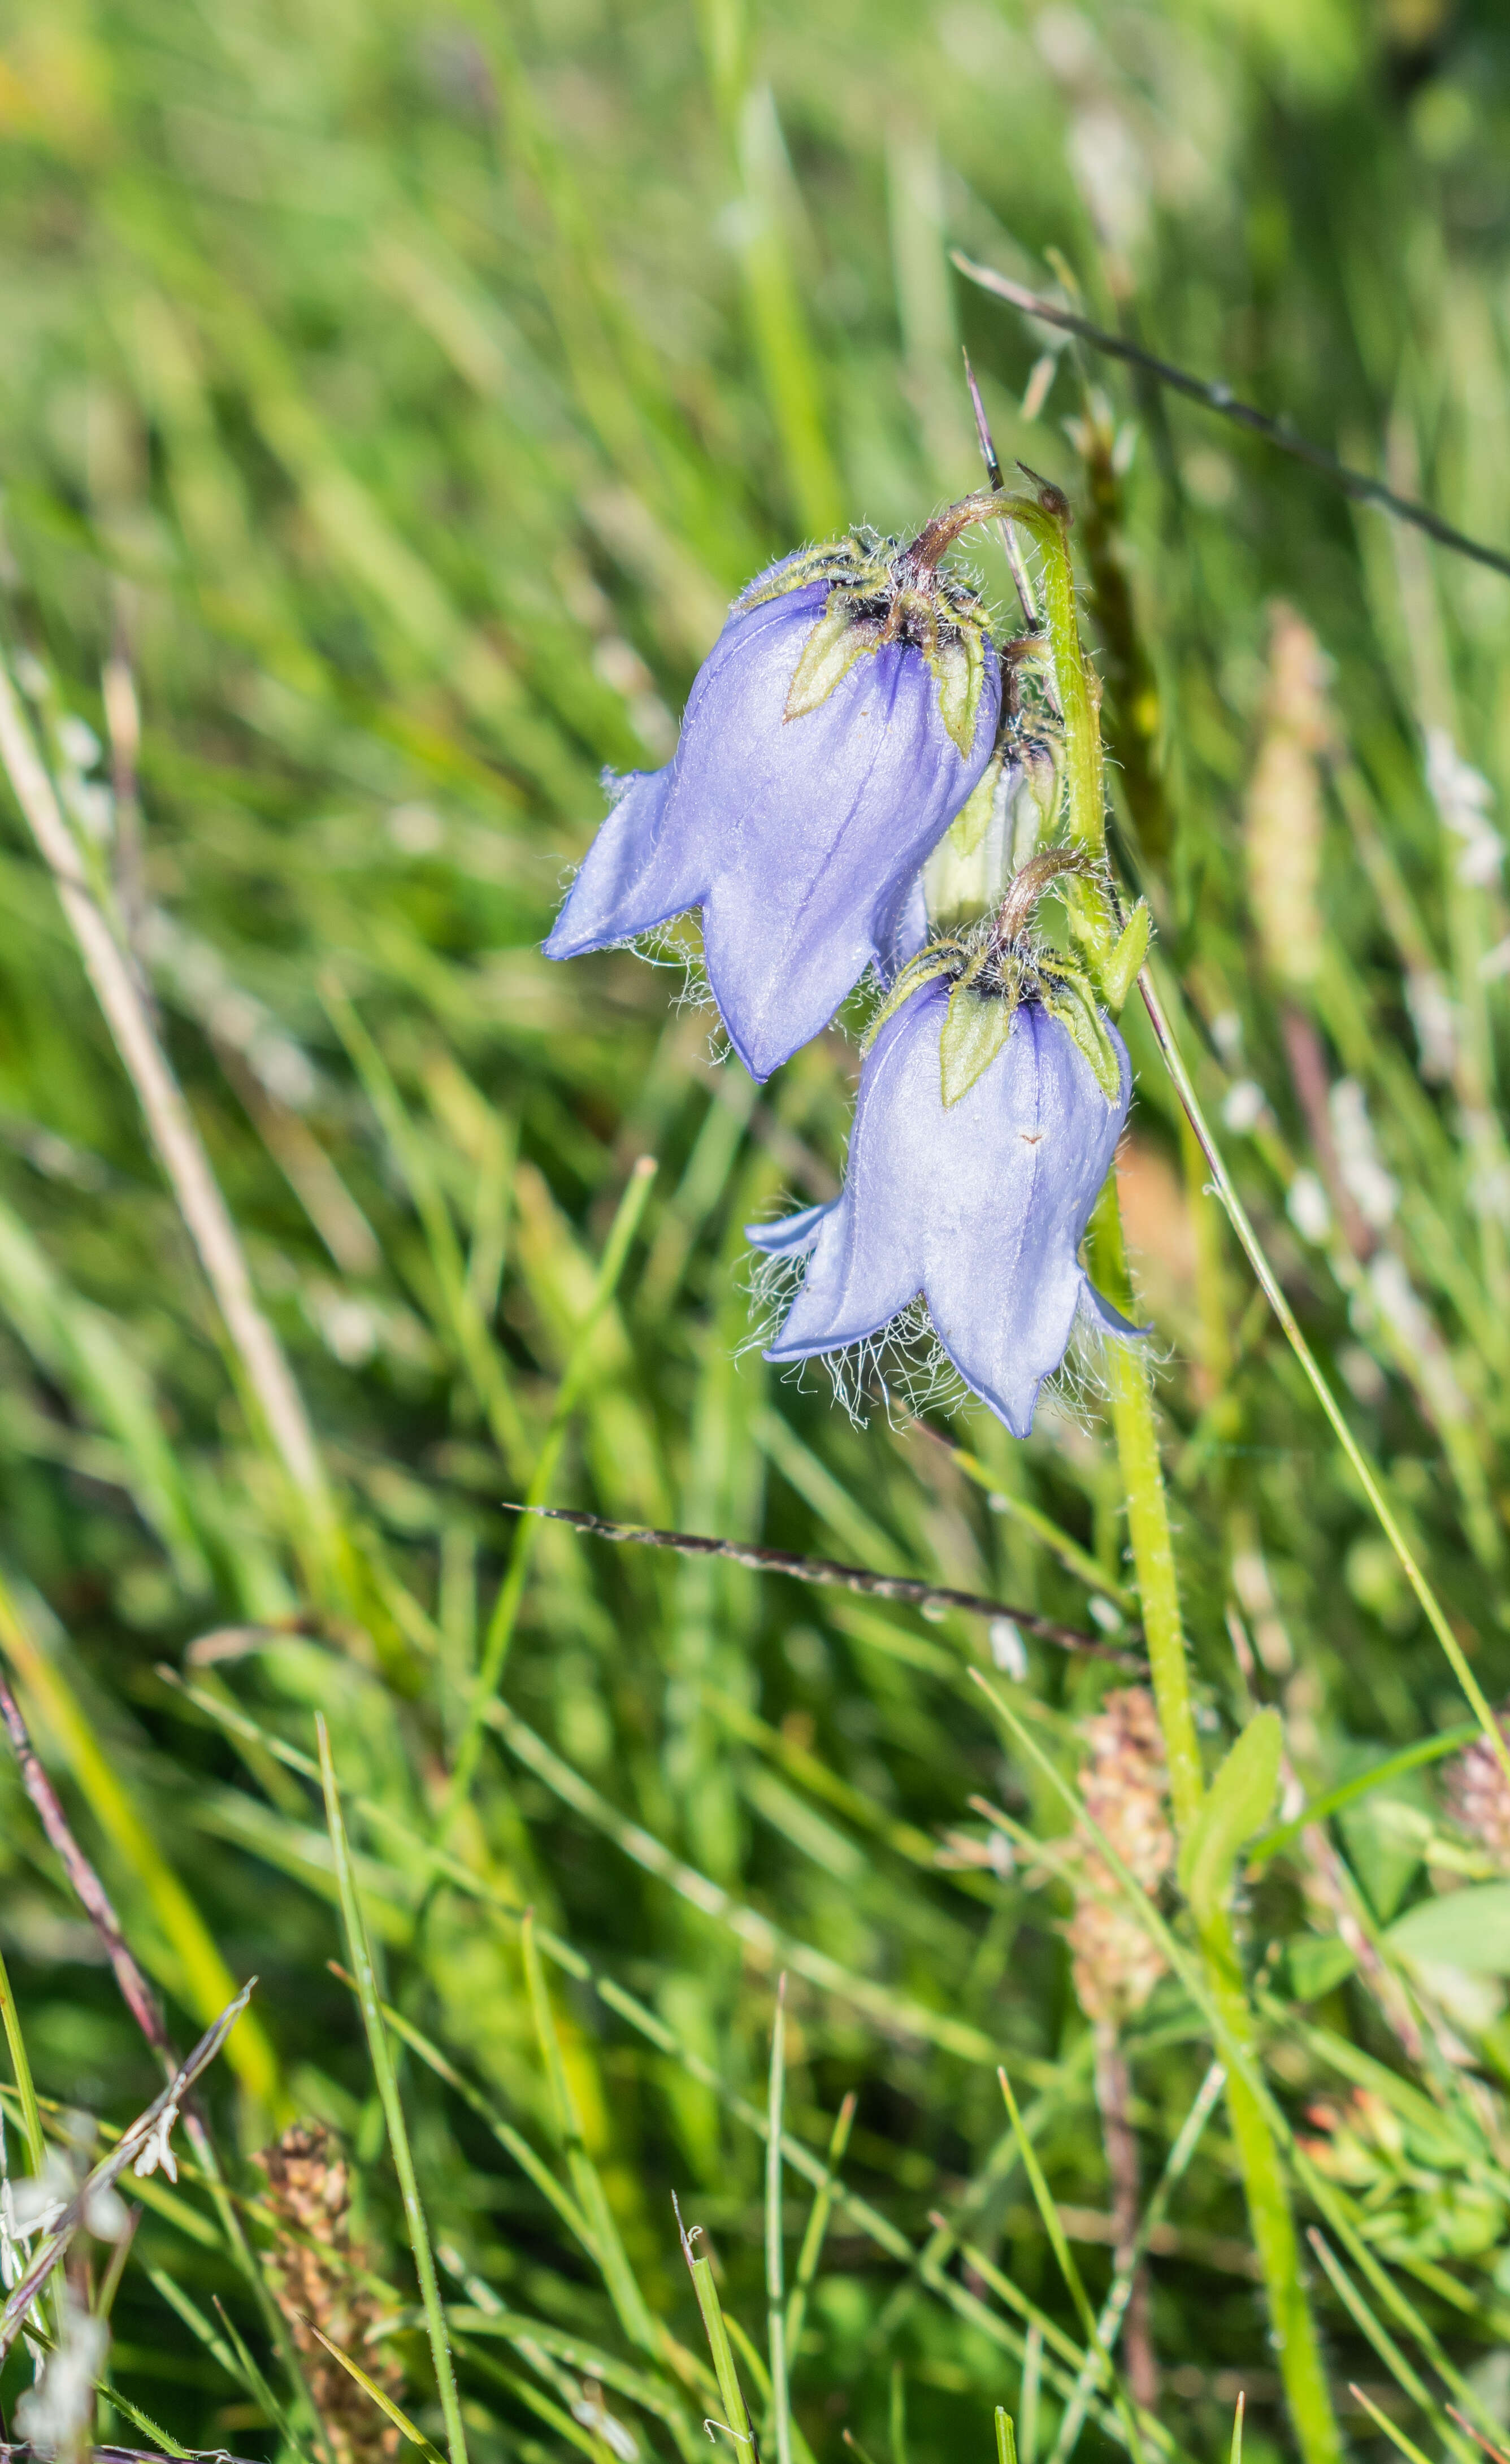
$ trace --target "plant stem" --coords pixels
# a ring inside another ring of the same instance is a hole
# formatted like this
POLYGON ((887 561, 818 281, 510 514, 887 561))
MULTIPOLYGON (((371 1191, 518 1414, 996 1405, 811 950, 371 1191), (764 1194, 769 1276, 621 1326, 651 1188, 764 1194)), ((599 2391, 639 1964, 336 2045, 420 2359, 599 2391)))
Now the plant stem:
MULTIPOLYGON (((1201 1811, 1204 1788, 1149 1368, 1144 1347, 1117 1341, 1106 1348, 1111 1407, 1156 1705, 1164 1736, 1176 1826, 1183 1837, 1201 1811)), ((1252 2086, 1230 2065, 1227 2104, 1269 2306, 1272 2333, 1291 2414, 1305 2464, 1336 2464, 1340 2443, 1305 2285, 1280 2151, 1268 2117, 1252 2086)), ((1066 507, 1057 491, 1045 490, 1033 529, 1041 546, 1047 616, 1064 722, 1071 837, 1098 858, 1105 847, 1103 770, 1095 692, 1079 640, 1066 507)), ((1225 1907, 1200 1931, 1201 1947, 1210 1990, 1223 2023, 1246 2054, 1255 2050, 1255 2027, 1231 1919, 1225 1907)), ((1086 1243, 1092 1273, 1108 1299, 1130 1314, 1132 1302, 1114 1173, 1100 1193, 1086 1243)))
MULTIPOLYGON (((1146 1359, 1143 1348, 1120 1342, 1108 1346, 1106 1365, 1114 1430, 1125 1493, 1129 1528, 1153 1686, 1163 1730, 1175 1819, 1182 1836, 1198 1814, 1204 1791, 1199 1747, 1190 1699, 1179 1593, 1146 1359)), ((1126 1266, 1115 1173, 1104 1185, 1092 1219, 1087 1244, 1092 1274, 1099 1289, 1128 1316, 1135 1307, 1126 1266)))

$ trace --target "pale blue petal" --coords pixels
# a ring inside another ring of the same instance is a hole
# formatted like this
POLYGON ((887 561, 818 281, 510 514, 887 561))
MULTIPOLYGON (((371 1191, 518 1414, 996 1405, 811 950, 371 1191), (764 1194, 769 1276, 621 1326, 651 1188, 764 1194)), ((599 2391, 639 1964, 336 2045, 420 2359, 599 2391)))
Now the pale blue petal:
POLYGON ((836 1199, 820 1203, 772 1222, 745 1225, 744 1233, 751 1245, 772 1256, 801 1256, 811 1249, 818 1238, 823 1221, 840 1201, 836 1199))
POLYGON ((605 824, 578 875, 545 949, 557 958, 627 939, 688 907, 701 906, 707 976, 736 1052, 759 1080, 822 1029, 870 965, 886 965, 899 919, 922 863, 967 796, 990 753, 1000 702, 996 663, 988 662, 972 752, 963 758, 942 723, 936 683, 919 649, 898 643, 862 657, 819 707, 788 721, 785 710, 797 660, 827 598, 827 584, 818 583, 753 606, 737 606, 692 689, 677 753, 665 771, 637 779, 605 824))
POLYGON ((945 1111, 940 1081, 939 1039, 950 988, 939 982, 914 996, 881 1030, 862 1070, 843 1196, 820 1225, 804 1284, 767 1357, 784 1361, 840 1348, 875 1335, 921 1292, 941 1343, 962 1376, 1019 1438, 1028 1435, 1040 1384, 1061 1362, 1078 1306, 1090 1289, 1077 1249, 1112 1160, 1130 1099, 1130 1076, 1120 1038, 1121 1091, 1110 1107, 1067 1032, 1034 1003, 1020 1009, 1004 1050, 963 1099, 945 1111))

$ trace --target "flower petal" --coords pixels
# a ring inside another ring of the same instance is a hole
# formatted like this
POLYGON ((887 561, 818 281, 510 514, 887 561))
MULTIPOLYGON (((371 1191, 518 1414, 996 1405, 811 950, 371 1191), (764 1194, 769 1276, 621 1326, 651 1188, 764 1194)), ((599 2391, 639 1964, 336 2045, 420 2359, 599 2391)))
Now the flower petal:
MULTIPOLYGON (((1038 1003, 1022 1004, 998 1057, 947 1110, 943 1102, 939 1046, 951 991, 943 980, 925 986, 884 1024, 862 1070, 844 1193, 819 1222, 805 1283, 767 1357, 783 1361, 838 1349, 877 1333, 921 1291, 943 1347, 962 1376, 1019 1438, 1029 1434, 1039 1386, 1061 1362, 1082 1298, 1109 1324, 1108 1311, 1089 1285, 1077 1250, 1121 1131, 1132 1090, 1125 1050, 1112 1029, 1120 1074, 1117 1101, 1109 1106, 1071 1036, 1038 1003)), ((1111 1311, 1117 1333, 1136 1332, 1111 1311)))
POLYGON ((599 830, 544 948, 548 958, 565 959, 630 939, 678 914, 701 896, 700 869, 691 861, 697 850, 669 840, 664 825, 673 774, 670 766, 657 772, 634 774, 599 830))
POLYGON ((955 1368, 1019 1438, 1028 1436, 1040 1385, 1061 1363, 1087 1282, 1077 1253, 1089 1215, 1113 1159, 1130 1098, 1130 1073, 1120 1037, 1115 1040, 1121 1071, 1118 1103, 1109 1107, 1086 1061, 1059 1023, 1035 1003, 1022 1006, 1001 1059, 948 1112, 966 1144, 947 1223, 936 1219, 923 1288, 936 1331, 955 1368))
POLYGON ((840 1201, 836 1199, 819 1203, 769 1223, 745 1225, 744 1236, 751 1244, 769 1256, 800 1256, 810 1251, 817 1240, 824 1220, 840 1201))
POLYGON ((688 907, 701 905, 707 977, 737 1053, 760 1080, 825 1026, 868 966, 891 964, 920 866, 971 790, 992 749, 1000 695, 996 662, 988 662, 968 756, 959 753, 940 714, 938 687, 922 651, 903 642, 883 645, 837 677, 819 704, 789 719, 785 715, 794 671, 828 599, 823 581, 737 605, 692 690, 676 756, 665 771, 637 777, 590 848, 545 948, 556 958, 629 938, 688 907))
MULTIPOLYGON (((958 758, 938 715, 933 679, 920 654, 902 645, 888 645, 849 672, 820 708, 782 729, 761 728, 741 763, 738 794, 726 785, 723 857, 704 902, 704 949, 709 979, 737 1051, 756 1079, 764 1079, 797 1047, 822 1030, 870 964, 885 965, 894 911, 974 775, 958 758)), ((993 702, 978 743, 983 764, 996 719, 993 702)))

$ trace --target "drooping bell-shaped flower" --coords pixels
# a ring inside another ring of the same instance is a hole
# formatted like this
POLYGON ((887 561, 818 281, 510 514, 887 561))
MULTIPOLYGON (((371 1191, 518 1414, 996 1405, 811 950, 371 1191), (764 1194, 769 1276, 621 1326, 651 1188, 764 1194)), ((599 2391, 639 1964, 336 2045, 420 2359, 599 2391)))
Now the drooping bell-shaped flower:
POLYGON ((748 1227, 750 1241, 772 1257, 807 1261, 803 1283, 766 1356, 779 1363, 835 1353, 877 1337, 920 1297, 952 1366, 1018 1438, 1029 1435, 1040 1384, 1061 1365, 1078 1310, 1123 1338, 1138 1331, 1096 1292, 1077 1253, 1129 1111, 1130 1077, 1125 1048, 1083 979, 1065 964, 1013 955, 982 973, 981 956, 960 943, 934 945, 901 978, 863 1065, 841 1197, 772 1225, 748 1227))
POLYGON ((822 1029, 871 964, 883 978, 917 940, 906 920, 920 868, 973 789, 992 752, 1000 703, 999 667, 979 599, 936 563, 968 520, 982 517, 972 498, 941 517, 909 545, 866 534, 781 561, 744 592, 692 687, 676 755, 663 770, 632 776, 592 844, 544 949, 559 959, 632 939, 689 909, 701 908, 706 976, 735 1049, 759 1080, 822 1029))

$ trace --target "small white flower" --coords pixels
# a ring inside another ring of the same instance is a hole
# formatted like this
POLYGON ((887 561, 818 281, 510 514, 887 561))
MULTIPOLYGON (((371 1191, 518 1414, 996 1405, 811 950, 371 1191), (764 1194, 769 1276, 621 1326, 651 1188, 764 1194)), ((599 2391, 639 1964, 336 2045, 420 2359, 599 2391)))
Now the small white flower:
POLYGON ((8 2186, 11 2232, 18 2238, 27 2239, 53 2231, 75 2193, 77 2183, 76 2173, 60 2151, 51 2147, 47 2152, 41 2175, 23 2178, 8 2186))
MULTIPOLYGON (((1410 972, 1406 980, 1406 999, 1418 1043, 1421 1076, 1431 1082, 1450 1079, 1456 1060, 1456 1008, 1441 977, 1433 970, 1410 972)), ((1504 954, 1505 970, 1510 970, 1510 939, 1499 946, 1504 954)), ((1492 953, 1480 965, 1480 975, 1489 979, 1490 960, 1499 954, 1492 953)))
POLYGON ((64 802, 85 836, 99 846, 108 845, 115 832, 115 803, 110 788, 101 782, 65 777, 61 788, 64 802))
POLYGON ((1225 1126, 1235 1134, 1248 1134, 1266 1118, 1269 1109, 1264 1089, 1253 1079, 1242 1079, 1233 1083, 1228 1091, 1222 1106, 1222 1115, 1225 1126))
POLYGON ((1308 1170, 1302 1170, 1296 1175, 1290 1186, 1286 1201, 1287 1211, 1296 1227, 1307 1241, 1319 1244, 1326 1240, 1331 1228, 1331 1212, 1324 1188, 1317 1176, 1308 1170))
POLYGON ((604 2403, 602 2389, 595 2381, 588 2380, 584 2384, 582 2392, 571 2404, 572 2416, 605 2444, 622 2464, 637 2464, 639 2453, 637 2442, 628 2428, 608 2412, 604 2403))
POLYGON ((102 750, 100 738, 84 720, 70 713, 60 720, 57 731, 59 746, 66 760, 82 774, 93 769, 99 760, 102 750))
POLYGON ((125 2232, 130 2221, 128 2209, 112 2186, 100 2185, 86 2193, 82 2208, 83 2222, 88 2233, 98 2239, 108 2242, 118 2241, 125 2232))
POLYGON ((1028 1674, 1028 1661, 1022 1636, 1016 1623, 1010 1618, 1000 1617, 990 1619, 988 1636, 991 1658, 995 1667, 1018 1683, 1024 1682, 1028 1674))
POLYGON ((150 2131, 134 2163, 133 2171, 137 2178, 146 2178, 160 2167, 170 2182, 177 2183, 177 2163, 170 2146, 170 2134, 179 2117, 176 2098, 167 2105, 150 2131))
POLYGON ((15 2409, 16 2427, 29 2443, 66 2454, 85 2437, 94 2416, 94 2387, 102 2367, 108 2344, 106 2322, 82 2309, 70 2288, 64 2287, 59 2343, 47 2360, 38 2382, 20 2398, 15 2409))
POLYGON ((1383 1230, 1392 1221, 1399 1201, 1399 1186, 1383 1163, 1368 1116, 1364 1090, 1355 1079, 1345 1078, 1337 1082, 1330 1090, 1329 1107, 1341 1177, 1364 1220, 1373 1230, 1383 1230))
POLYGON ((1427 783, 1444 826, 1465 843, 1456 866, 1457 877, 1467 886, 1485 889, 1498 879, 1504 853, 1504 844, 1489 818, 1494 793, 1487 780, 1463 760, 1446 729, 1433 728, 1426 734, 1427 783))

